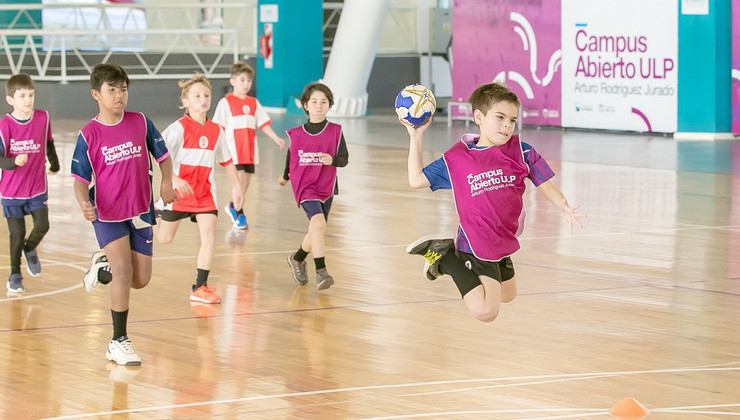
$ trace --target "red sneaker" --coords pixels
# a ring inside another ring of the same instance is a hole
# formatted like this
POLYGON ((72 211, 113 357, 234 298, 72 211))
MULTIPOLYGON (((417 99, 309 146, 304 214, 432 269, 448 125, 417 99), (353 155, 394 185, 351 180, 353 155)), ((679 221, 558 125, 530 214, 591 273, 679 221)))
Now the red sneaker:
POLYGON ((207 286, 202 286, 197 289, 191 293, 190 298, 191 301, 200 302, 211 304, 221 303, 221 297, 214 293, 213 289, 207 286))

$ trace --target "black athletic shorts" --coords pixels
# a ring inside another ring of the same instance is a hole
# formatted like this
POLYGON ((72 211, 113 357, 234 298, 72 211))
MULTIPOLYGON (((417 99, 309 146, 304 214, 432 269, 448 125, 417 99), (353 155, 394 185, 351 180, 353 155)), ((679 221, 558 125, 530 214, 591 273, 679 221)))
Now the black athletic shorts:
POLYGON ((190 222, 197 223, 196 216, 199 214, 213 214, 218 216, 218 210, 211 211, 199 212, 198 213, 192 212, 183 212, 167 210, 162 210, 161 218, 164 221, 172 222, 187 218, 190 218, 190 222))
POLYGON ((466 267, 477 275, 483 275, 497 280, 499 283, 510 280, 515 276, 515 272, 512 261, 510 257, 506 257, 498 261, 488 261, 480 260, 472 254, 467 253, 456 250, 456 254, 464 263, 466 267))
POLYGON ((239 170, 243 171, 247 173, 254 174, 255 172, 255 165, 253 164, 236 164, 235 166, 237 170, 239 170))

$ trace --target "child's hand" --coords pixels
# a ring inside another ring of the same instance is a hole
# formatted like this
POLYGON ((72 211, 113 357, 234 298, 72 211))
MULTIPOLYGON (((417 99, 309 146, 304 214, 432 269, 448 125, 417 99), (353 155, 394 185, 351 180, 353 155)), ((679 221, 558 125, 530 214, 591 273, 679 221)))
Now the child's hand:
POLYGON ((25 165, 27 163, 28 159, 28 155, 26 154, 20 154, 16 156, 14 162, 16 166, 21 167, 25 165))
POLYGON ((241 186, 235 183, 232 187, 232 201, 234 209, 238 211, 241 209, 244 203, 244 195, 242 192, 241 186))
POLYGON ((96 220, 96 214, 95 209, 88 201, 81 203, 81 209, 86 220, 91 221, 91 222, 96 220))
POLYGON ((288 180, 284 179, 282 175, 281 175, 278 180, 280 186, 285 186, 288 182, 288 180))
POLYGON ((163 179, 161 183, 160 192, 160 196, 162 200, 164 205, 169 204, 177 200, 177 196, 174 190, 171 182, 167 182, 163 179))
POLYGON ((430 117, 428 121, 421 125, 422 126, 415 127, 407 121, 399 117, 399 122, 405 126, 410 136, 423 135, 424 133, 429 127, 431 125, 432 117, 430 117))
POLYGON ((47 172, 48 175, 55 175, 60 171, 56 170, 58 171, 53 171, 50 169, 48 169, 47 172))
POLYGON ((331 155, 324 153, 322 153, 321 156, 321 160, 322 164, 328 166, 332 164, 333 162, 333 158, 331 155))
POLYGON ((282 138, 278 137, 274 139, 273 139, 279 147, 281 151, 283 149, 285 145, 285 141, 282 138))
POLYGON ((568 205, 567 200, 563 200, 564 205, 562 210, 563 216, 568 223, 569 224, 570 232, 573 233, 573 226, 574 224, 580 228, 584 228, 578 220, 580 218, 586 218, 589 216, 586 214, 580 214, 575 212, 580 206, 575 204, 572 208, 568 205))
POLYGON ((179 177, 173 175, 173 182, 172 182, 174 190, 178 191, 181 198, 189 195, 193 193, 193 189, 186 181, 179 177))

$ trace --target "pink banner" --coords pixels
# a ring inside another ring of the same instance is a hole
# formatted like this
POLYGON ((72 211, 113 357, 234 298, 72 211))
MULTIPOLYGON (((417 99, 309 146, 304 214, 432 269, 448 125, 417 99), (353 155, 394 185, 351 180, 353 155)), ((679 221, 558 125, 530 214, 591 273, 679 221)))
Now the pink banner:
POLYGON ((474 89, 480 85, 500 79, 519 96, 522 104, 521 121, 528 124, 561 126, 561 74, 560 70, 561 44, 561 0, 520 1, 516 2, 505 0, 455 0, 453 9, 452 64, 452 101, 466 101, 474 89))

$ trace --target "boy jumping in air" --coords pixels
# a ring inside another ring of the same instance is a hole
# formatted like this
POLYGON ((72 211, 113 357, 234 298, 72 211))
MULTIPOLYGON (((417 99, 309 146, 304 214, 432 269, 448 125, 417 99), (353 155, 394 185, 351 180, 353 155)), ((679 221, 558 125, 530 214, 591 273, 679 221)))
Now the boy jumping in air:
POLYGON ((469 97, 475 123, 479 126, 480 134, 466 134, 439 159, 426 166, 422 164, 423 137, 432 120, 417 128, 399 119, 406 126, 410 139, 408 163, 408 177, 411 188, 452 189, 459 222, 456 239, 429 237, 421 238, 408 246, 407 252, 423 256, 426 260, 425 271, 428 279, 433 280, 446 273, 451 276, 471 314, 480 321, 491 322, 498 316, 500 304, 512 301, 517 293, 515 273, 510 256, 520 248, 517 238, 523 228, 523 196, 525 189, 524 179, 529 179, 561 213, 572 229, 573 225, 582 226, 577 219, 588 216, 575 212, 579 205, 571 207, 560 189, 551 182, 554 173, 544 159, 528 144, 520 141, 519 136, 513 134, 520 104, 518 96, 504 86, 495 82, 479 86, 469 97))

